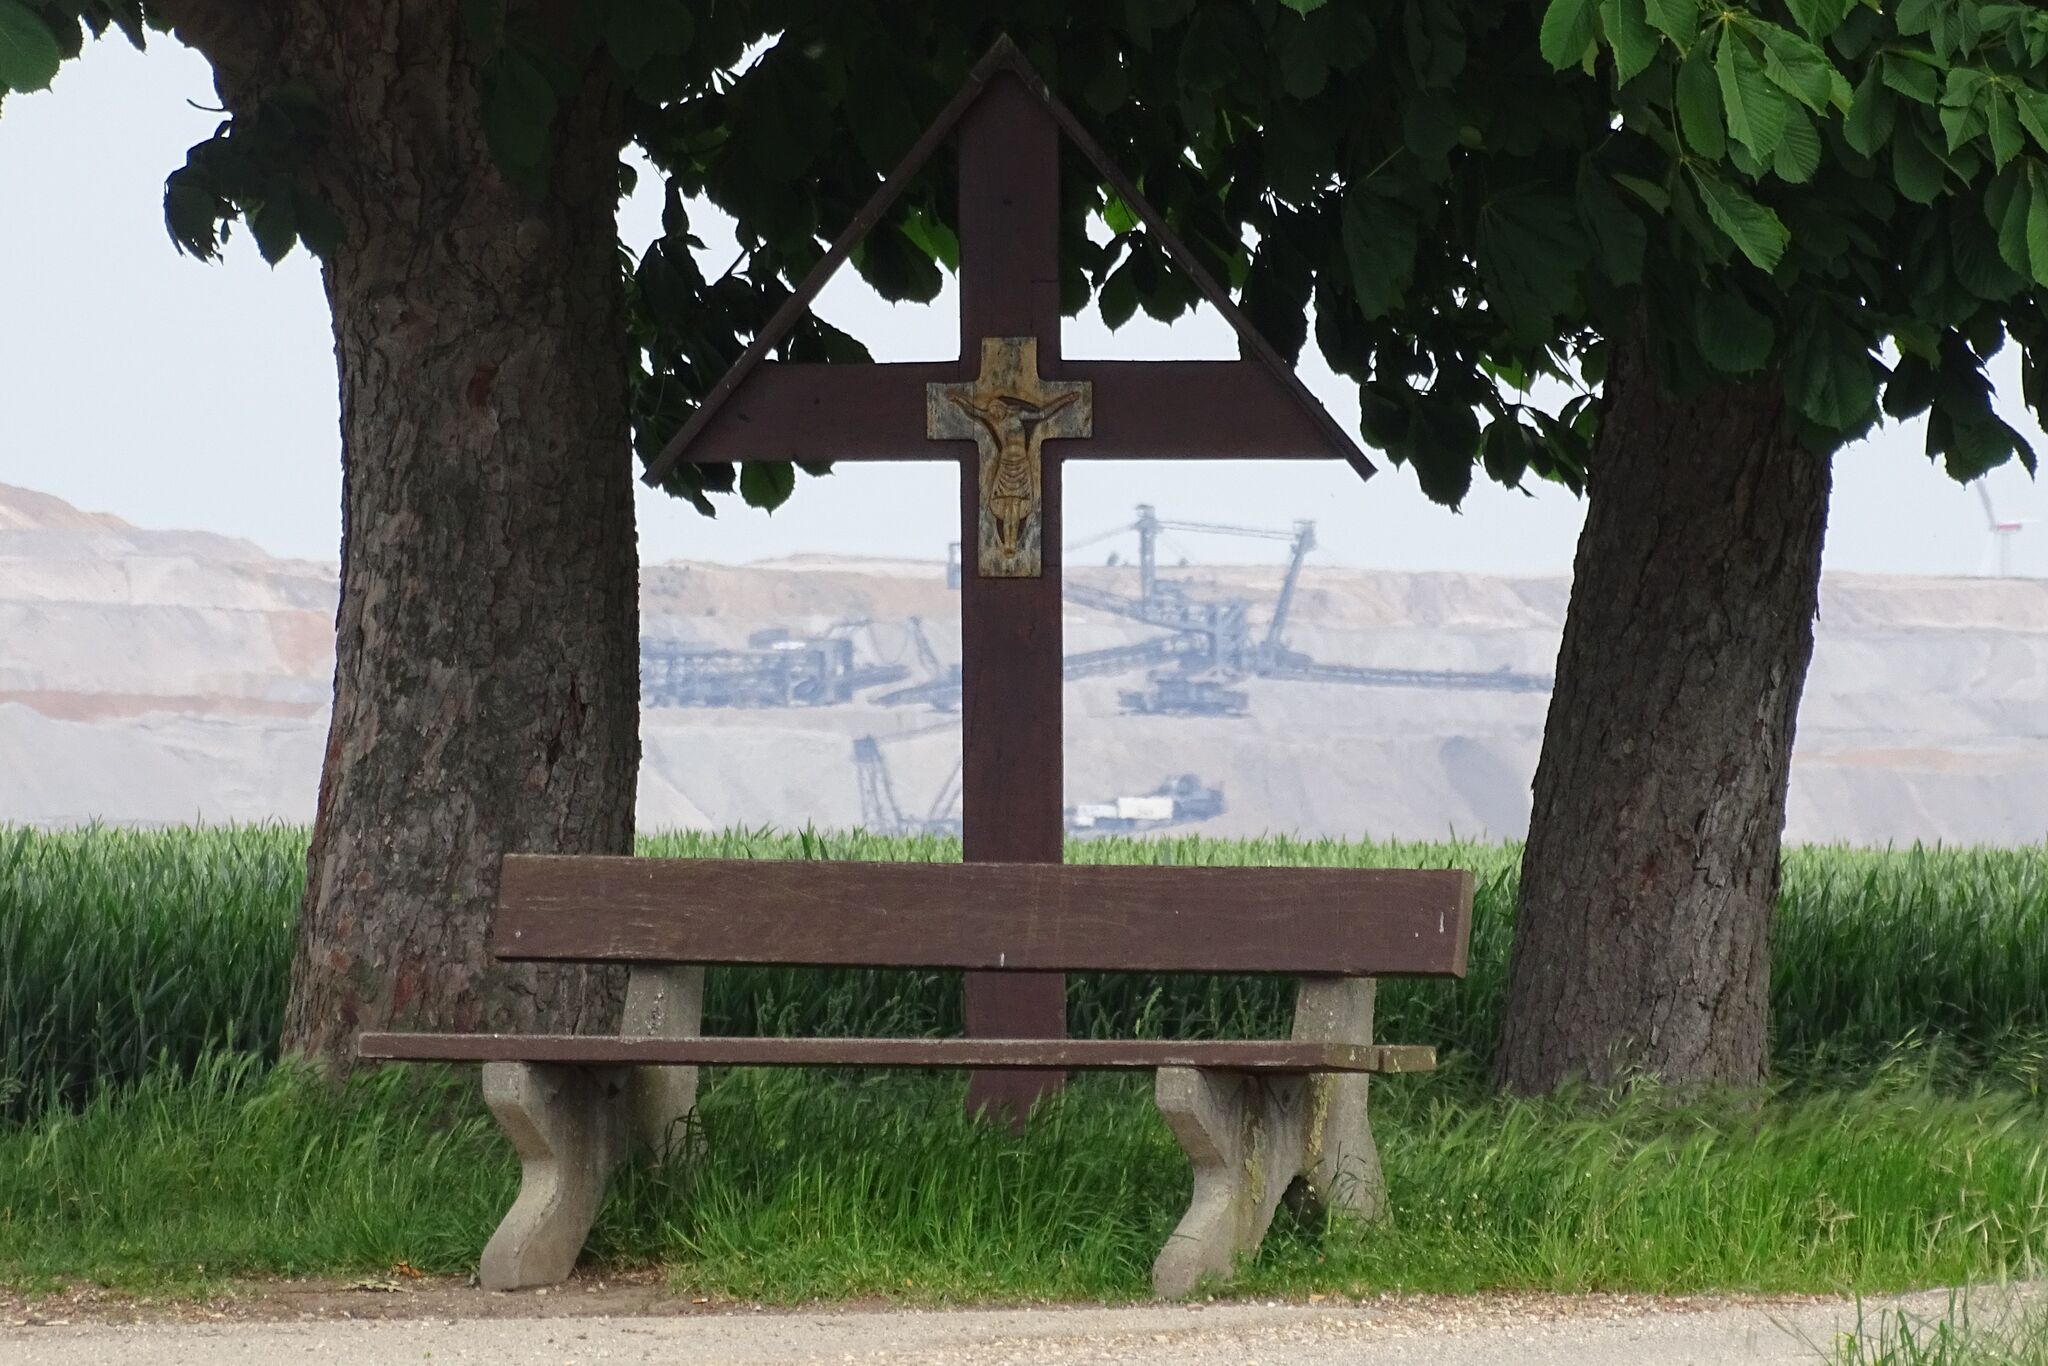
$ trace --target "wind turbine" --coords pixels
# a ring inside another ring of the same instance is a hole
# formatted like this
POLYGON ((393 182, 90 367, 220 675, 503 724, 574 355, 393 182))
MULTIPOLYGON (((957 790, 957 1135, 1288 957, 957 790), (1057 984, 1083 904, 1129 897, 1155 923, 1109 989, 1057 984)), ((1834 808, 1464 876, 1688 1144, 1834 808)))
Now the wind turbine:
POLYGON ((1985 511, 1991 541, 1987 547, 1984 563, 1987 567, 1983 572, 1990 572, 1988 567, 1995 561, 1997 578, 2012 577, 2012 548, 2015 539, 2025 527, 2039 519, 2013 519, 2001 520, 1996 511, 1986 480, 1980 477, 1974 484, 1985 511))

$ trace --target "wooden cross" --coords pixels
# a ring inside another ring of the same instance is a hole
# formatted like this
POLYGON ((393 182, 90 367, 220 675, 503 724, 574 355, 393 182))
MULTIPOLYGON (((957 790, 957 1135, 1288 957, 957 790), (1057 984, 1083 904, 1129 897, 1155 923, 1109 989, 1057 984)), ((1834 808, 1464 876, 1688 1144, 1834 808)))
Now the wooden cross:
MULTIPOLYGON (((977 548, 962 572, 964 857, 970 862, 1061 862, 1064 842, 1060 484, 1062 459, 1343 458, 1365 477, 1373 467, 1315 399, 1005 38, 978 64, 969 80, 644 476, 656 486, 677 461, 960 459, 962 543, 977 548), (958 133, 961 359, 946 362, 854 365, 770 361, 830 277, 944 141, 958 133), (1059 152, 1063 133, 1238 333, 1240 360, 1068 363, 1062 359, 1057 233, 1059 152)), ((967 1031, 979 1037, 1059 1037, 1065 1033, 1064 979, 1056 974, 967 974, 967 1031)), ((1021 1114, 1059 1078, 1051 1073, 981 1073, 970 1085, 969 1104, 1021 1114)))

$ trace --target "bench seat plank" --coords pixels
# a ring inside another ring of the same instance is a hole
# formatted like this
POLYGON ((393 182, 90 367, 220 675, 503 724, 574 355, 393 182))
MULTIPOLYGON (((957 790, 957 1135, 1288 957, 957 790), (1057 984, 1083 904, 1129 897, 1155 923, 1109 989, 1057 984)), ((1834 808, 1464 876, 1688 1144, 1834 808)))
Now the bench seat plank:
POLYGON ((898 1068, 1121 1070, 1192 1068, 1271 1073, 1413 1073, 1433 1070, 1436 1055, 1432 1047, 1277 1040, 1205 1041, 1069 1039, 654 1037, 572 1035, 372 1033, 359 1036, 359 1056, 376 1060, 612 1065, 852 1066, 898 1068))
POLYGON ((1466 966, 1474 878, 1463 870, 741 860, 515 855, 505 857, 494 950, 505 959, 920 967, 1007 971, 1124 971, 1463 976, 1466 966))

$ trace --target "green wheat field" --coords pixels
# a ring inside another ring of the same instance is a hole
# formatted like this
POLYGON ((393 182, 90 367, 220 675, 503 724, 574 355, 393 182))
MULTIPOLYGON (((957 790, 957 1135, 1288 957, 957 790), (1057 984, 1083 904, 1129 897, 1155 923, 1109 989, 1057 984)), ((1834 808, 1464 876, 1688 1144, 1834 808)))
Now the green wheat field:
MULTIPOLYGON (((1079 843, 1068 856, 1096 862, 1470 867, 1479 879, 1470 976, 1462 983, 1383 983, 1378 1036, 1440 1048, 1439 1073, 1375 1083, 1374 1122, 1390 1186, 1392 1218, 1374 1226, 1283 1224, 1222 1292, 1251 1294, 1484 1289, 1867 1292, 2037 1276, 2048 1257, 2048 850, 1792 850, 1773 947, 1773 1081, 1762 1093, 1678 1099, 1647 1089, 1528 1102, 1489 1097, 1482 1082, 1498 1026, 1519 850, 1507 845, 1181 839, 1079 843)), ((200 1289, 237 1276, 467 1271, 516 1187, 516 1163, 463 1070, 389 1069, 336 1086, 273 1059, 306 849, 303 829, 265 827, 151 832, 0 830, 0 1283, 31 1287, 88 1280, 130 1289, 200 1289)), ((785 1302, 875 1294, 915 1301, 1125 1299, 1145 1294, 1150 1260, 1185 1203, 1189 1175, 1138 1077, 1080 1077, 1019 1137, 966 1121, 958 1075, 735 1071, 707 1075, 698 1157, 623 1175, 599 1224, 590 1255, 603 1268, 662 1267, 678 1290, 785 1302)), ((712 1032, 927 1034, 958 1028, 958 983, 949 973, 737 969, 712 973, 707 1025, 712 1032)), ((1259 1035, 1285 1031, 1287 984, 1269 980, 1108 975, 1072 979, 1072 1028, 1086 1035, 1259 1035)), ((778 858, 957 859, 950 841, 741 831, 645 838, 644 855, 778 858)))

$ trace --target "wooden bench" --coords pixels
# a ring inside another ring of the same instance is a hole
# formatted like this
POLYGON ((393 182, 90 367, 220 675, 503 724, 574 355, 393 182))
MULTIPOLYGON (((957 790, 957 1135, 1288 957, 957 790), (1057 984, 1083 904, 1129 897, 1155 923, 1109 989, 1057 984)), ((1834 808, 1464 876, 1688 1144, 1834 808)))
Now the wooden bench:
POLYGON ((1384 1208, 1384 1185, 1366 1111, 1369 1074, 1429 1071, 1434 1049, 1372 1042, 1375 976, 1463 976, 1473 884, 1466 871, 736 861, 516 856, 505 859, 493 949, 499 958, 636 964, 621 1036, 363 1034, 358 1051, 366 1059, 484 1063, 484 1096, 523 1159, 523 1189, 481 1257, 480 1282, 493 1290, 554 1284, 570 1274, 600 1205, 609 1173, 635 1143, 660 1148, 694 1101, 695 1074, 680 1069, 704 1065, 1155 1070, 1157 1104, 1194 1167, 1193 1201, 1154 1265, 1155 1292, 1176 1298, 1257 1248, 1283 1195, 1298 1178, 1323 1207, 1371 1218, 1384 1208), (1292 1035, 1288 1040, 910 1039, 698 1037, 703 964, 921 967, 997 971, 1137 971, 1300 975, 1292 1035))

